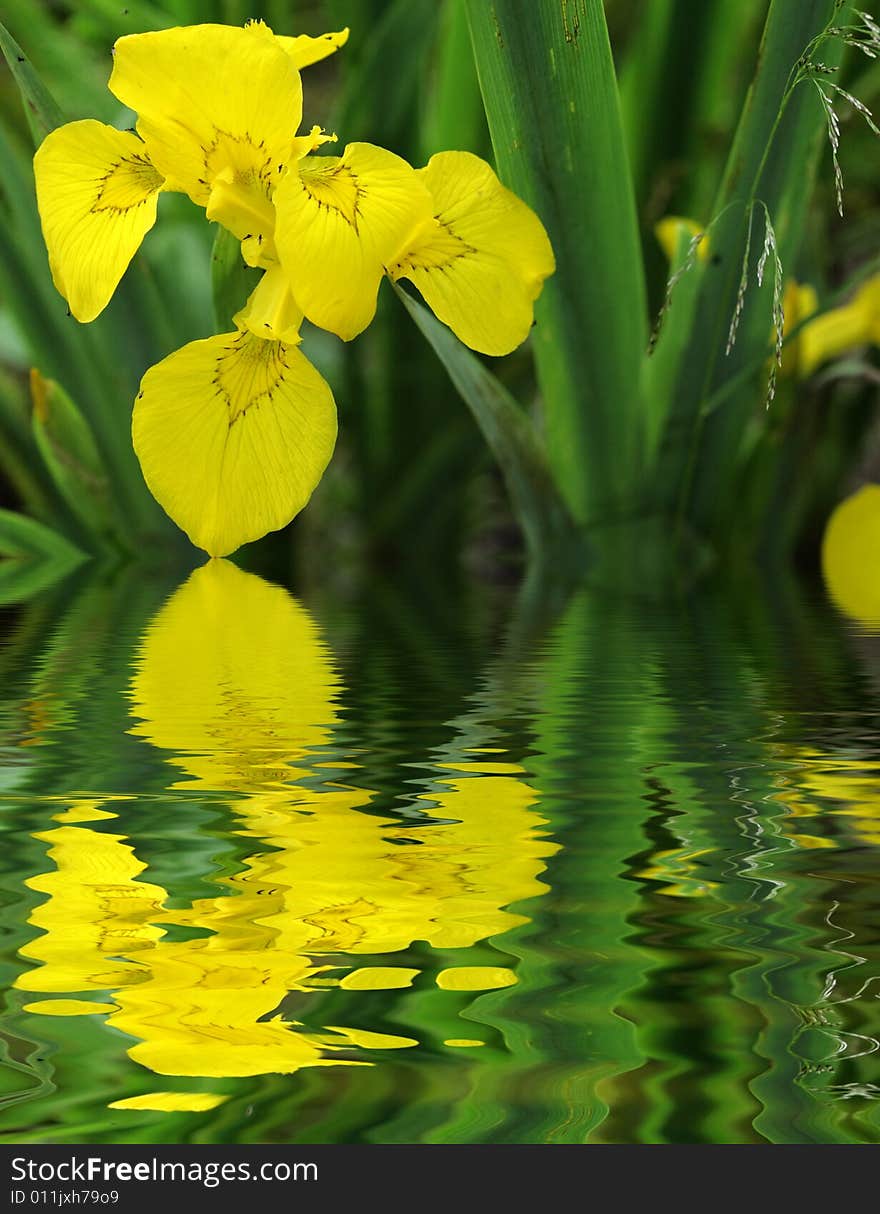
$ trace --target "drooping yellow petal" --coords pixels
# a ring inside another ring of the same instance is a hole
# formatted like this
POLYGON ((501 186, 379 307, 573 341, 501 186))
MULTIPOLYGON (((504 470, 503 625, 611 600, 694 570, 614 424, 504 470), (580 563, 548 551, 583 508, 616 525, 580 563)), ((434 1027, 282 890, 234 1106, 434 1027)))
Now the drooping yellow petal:
POLYGON ((839 504, 831 515, 823 537, 821 553, 823 575, 828 591, 838 607, 850 617, 875 629, 880 625, 880 491, 880 485, 868 484, 839 504))
POLYGON ((187 193, 199 205, 208 205, 215 182, 222 180, 227 208, 230 190, 240 194, 243 208, 260 208, 271 196, 273 186, 289 156, 302 111, 301 80, 292 60, 265 25, 257 21, 243 28, 207 24, 127 36, 118 40, 114 48, 114 68, 108 85, 116 97, 138 113, 138 130, 147 144, 151 158, 168 181, 169 188, 187 193))
POLYGON ((47 136, 33 158, 38 206, 53 279, 77 321, 90 322, 105 308, 139 246, 156 219, 157 197, 164 181, 151 162, 143 142, 132 133, 121 131, 91 119, 62 125, 47 136))
POLYGON ((336 410, 329 386, 295 346, 259 339, 246 332, 220 335, 185 346, 146 372, 133 414, 133 443, 149 488, 168 514, 189 536, 193 543, 215 556, 228 554, 247 542, 286 525, 306 504, 331 457, 336 437, 336 410))
POLYGON ((696 254, 698 260, 705 261, 709 253, 709 242, 705 236, 703 226, 690 218, 670 215, 665 217, 655 224, 654 232, 668 260, 673 263, 679 255, 679 249, 683 241, 691 242, 697 235, 704 235, 697 247, 696 254))
POLYGON ((440 320, 447 324, 466 345, 485 354, 500 355, 508 353, 525 340, 533 322, 533 305, 545 280, 556 268, 553 253, 544 227, 531 209, 502 185, 488 163, 467 152, 446 152, 435 155, 419 174, 433 197, 435 219, 389 270, 394 279, 407 278, 414 283, 440 320))
POLYGON ((292 291, 308 319, 348 341, 366 328, 375 314, 377 291, 386 267, 399 258, 419 229, 431 220, 431 198, 415 171, 404 160, 388 151, 363 142, 348 145, 341 157, 308 156, 284 175, 274 195, 277 215, 275 237, 278 254, 290 280, 292 291))
POLYGON ((278 42, 292 59, 296 67, 301 70, 330 56, 347 43, 350 29, 346 28, 340 31, 332 32, 316 37, 306 35, 292 36, 276 36, 278 42))
POLYGON ((277 263, 268 268, 251 294, 245 306, 233 319, 240 329, 247 330, 259 337, 294 344, 300 342, 299 331, 303 318, 303 314, 291 293, 289 281, 282 267, 277 263))

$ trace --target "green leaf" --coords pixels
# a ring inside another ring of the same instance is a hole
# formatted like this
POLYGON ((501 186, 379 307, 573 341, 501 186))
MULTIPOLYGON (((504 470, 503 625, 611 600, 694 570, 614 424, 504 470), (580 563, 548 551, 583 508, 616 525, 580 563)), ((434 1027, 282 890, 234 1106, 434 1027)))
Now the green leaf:
MULTIPOLYGON (((803 85, 783 108, 792 70, 812 38, 821 33, 835 11, 835 0, 771 0, 756 73, 741 116, 714 211, 710 258, 702 273, 692 321, 685 336, 674 316, 659 341, 676 343, 681 357, 665 402, 651 402, 667 412, 652 488, 656 510, 680 518, 688 515, 698 531, 723 540, 730 513, 736 513, 742 437, 760 402, 760 376, 748 381, 704 422, 707 403, 741 370, 763 356, 771 327, 769 282, 760 291, 755 284, 756 265, 764 237, 763 212, 754 202, 759 197, 771 212, 784 267, 790 266, 798 247, 811 174, 809 146, 823 125, 822 109, 803 85), (737 305, 749 224, 752 230, 747 290, 736 342, 727 354, 728 335, 737 305)), ((823 47, 822 57, 832 65, 841 48, 823 47)))
POLYGON ((533 338, 546 419, 549 460, 572 511, 580 521, 596 521, 618 511, 641 485, 644 421, 640 400, 640 369, 648 338, 646 299, 637 214, 622 127, 616 78, 601 0, 468 0, 468 11, 480 83, 501 179, 534 208, 546 227, 556 255, 557 271, 546 283, 536 309, 537 323, 533 338))
POLYGON ((467 348, 419 302, 395 284, 395 289, 413 319, 441 361, 459 394, 470 410, 499 465, 505 480, 514 514, 523 530, 530 558, 537 563, 555 565, 558 559, 571 566, 580 555, 580 540, 570 513, 555 484, 543 447, 531 421, 507 391, 475 355, 467 348))
POLYGON ((62 507, 34 442, 30 420, 30 399, 23 380, 0 369, 0 471, 27 512, 43 521, 51 522, 58 516, 62 507))
POLYGON ((420 140, 422 158, 425 162, 436 152, 453 148, 470 151, 485 157, 489 146, 489 135, 474 62, 466 11, 465 0, 447 0, 442 8, 428 98, 421 125, 420 140))
POLYGON ((77 560, 69 563, 62 560, 34 560, 22 561, 0 560, 0 606, 25 602, 37 596, 68 575, 81 562, 77 560))
POLYGON ((28 122, 36 146, 54 129, 63 123, 64 119, 59 107, 19 46, 0 22, 0 47, 20 92, 28 122))
POLYGON ((103 462, 88 423, 71 398, 57 382, 44 377, 34 368, 31 373, 31 392, 33 404, 32 424, 36 444, 55 485, 65 502, 90 532, 98 538, 113 532, 110 486, 103 462))
POLYGON ((231 233, 218 224, 212 254, 212 287, 216 325, 220 331, 228 331, 233 317, 243 306, 259 279, 259 271, 246 265, 241 256, 240 241, 231 233))
POLYGON ((0 556, 16 560, 67 560, 71 566, 82 562, 87 556, 60 534, 48 527, 16 512, 0 509, 0 556))

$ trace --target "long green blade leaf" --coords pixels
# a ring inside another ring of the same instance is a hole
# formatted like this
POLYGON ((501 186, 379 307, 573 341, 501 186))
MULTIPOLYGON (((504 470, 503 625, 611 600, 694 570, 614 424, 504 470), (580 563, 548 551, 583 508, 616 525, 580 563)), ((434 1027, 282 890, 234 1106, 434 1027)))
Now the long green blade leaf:
POLYGON ((86 556, 66 539, 48 527, 25 516, 8 510, 0 510, 0 557, 21 560, 41 559, 48 560, 65 560, 72 564, 80 563, 86 556))
POLYGON ((550 562, 563 555, 572 560, 580 550, 577 531, 567 508, 556 487, 541 444, 530 420, 506 390, 473 353, 469 350, 419 302, 399 287, 394 287, 411 316, 442 362, 454 385, 476 421, 504 476, 514 514, 522 528, 530 555, 534 561, 550 562))
POLYGON ((647 336, 645 293, 637 217, 622 128, 616 79, 601 0, 467 0, 480 83, 501 178, 536 210, 548 230, 558 265, 538 302, 534 343, 545 407, 550 463, 576 518, 594 521, 615 512, 640 482, 643 429, 639 377, 647 336))
POLYGON ((700 451, 704 406, 724 382, 763 352, 771 329, 769 291, 747 290, 736 344, 726 357, 731 322, 737 310, 744 255, 750 223, 753 232, 747 278, 753 283, 764 232, 759 208, 750 206, 756 197, 766 204, 773 216, 784 264, 798 242, 804 195, 804 147, 822 114, 804 108, 814 102, 805 89, 794 96, 780 124, 779 119, 791 72, 810 40, 822 31, 835 9, 835 0, 772 0, 765 30, 757 73, 742 114, 715 209, 715 222, 711 231, 711 257, 701 277, 699 294, 686 341, 682 341, 680 323, 687 318, 673 314, 661 341, 680 343, 681 361, 669 398, 668 413, 655 476, 657 508, 681 518, 687 511, 704 527, 720 504, 734 505, 729 472, 735 465, 744 425, 760 404, 757 383, 715 415, 710 429, 725 438, 700 451), (695 479, 700 489, 698 505, 693 509, 691 494, 695 479))
POLYGON ((18 87, 35 144, 39 144, 48 133, 63 123, 64 119, 58 106, 23 52, 4 26, 0 22, 0 48, 18 87))
POLYGON ((33 405, 32 425, 36 444, 57 489, 71 510, 93 536, 99 538, 113 533, 113 519, 109 479, 89 425, 69 395, 53 380, 43 378, 35 368, 31 373, 31 389, 33 405))

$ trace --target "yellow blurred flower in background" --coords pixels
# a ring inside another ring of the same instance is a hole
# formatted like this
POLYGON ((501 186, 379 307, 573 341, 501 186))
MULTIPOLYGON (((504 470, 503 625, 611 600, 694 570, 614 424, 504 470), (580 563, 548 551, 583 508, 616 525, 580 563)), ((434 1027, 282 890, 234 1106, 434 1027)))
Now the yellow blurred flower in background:
POLYGON ((837 506, 826 525, 821 548, 822 571, 826 586, 836 605, 852 619, 875 629, 880 623, 880 485, 867 484, 837 506))
MULTIPOLYGON (((803 379, 808 378, 821 366, 865 345, 880 345, 880 275, 874 275, 858 289, 848 303, 819 314, 819 298, 814 286, 789 279, 785 283, 783 300, 784 322, 783 373, 803 379)), ((703 227, 694 220, 678 216, 666 216, 654 226, 655 235, 671 265, 675 265, 685 257, 693 240, 700 235, 695 254, 699 262, 706 263, 710 253, 710 238, 703 227)))

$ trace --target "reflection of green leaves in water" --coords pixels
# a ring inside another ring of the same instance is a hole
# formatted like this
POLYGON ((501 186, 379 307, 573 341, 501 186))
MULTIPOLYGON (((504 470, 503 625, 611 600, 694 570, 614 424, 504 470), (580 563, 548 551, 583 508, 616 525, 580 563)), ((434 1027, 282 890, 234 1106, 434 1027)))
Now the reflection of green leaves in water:
MULTIPOLYGON (((851 706, 876 700, 829 616, 777 584, 773 609, 708 594, 684 607, 643 606, 582 592, 544 632, 540 604, 527 597, 514 615, 502 598, 428 602, 377 587, 357 611, 322 605, 333 657, 312 619, 286 592, 223 564, 204 569, 156 615, 165 588, 144 583, 84 584, 67 606, 39 600, 18 618, 2 656, 4 776, 3 968, 17 984, 4 1025, 6 1102, 0 1127, 9 1140, 132 1141, 338 1141, 877 1141, 869 1048, 880 1035, 873 990, 878 910, 869 879, 880 817, 876 778, 880 756, 870 719, 851 706), (37 1015, 17 1009, 44 1001, 90 1000, 115 1006, 110 1015, 37 1015), (201 1101, 202 1112, 107 1107, 122 1100, 169 1092, 201 1101), (222 1007, 226 1037, 218 1050, 208 1039, 222 1007), (458 989, 475 975, 488 990, 458 989)), ((863 640, 856 661, 872 671, 877 657, 863 640)))

